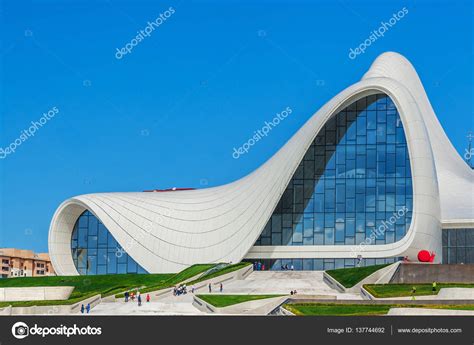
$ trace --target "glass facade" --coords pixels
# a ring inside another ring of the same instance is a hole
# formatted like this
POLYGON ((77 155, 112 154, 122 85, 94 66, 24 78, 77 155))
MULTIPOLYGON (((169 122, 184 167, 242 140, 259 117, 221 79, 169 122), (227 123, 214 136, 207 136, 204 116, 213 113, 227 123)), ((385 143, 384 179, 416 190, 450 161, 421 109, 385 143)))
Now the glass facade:
POLYGON ((315 270, 328 270, 332 269, 360 267, 393 263, 402 259, 403 258, 389 258, 367 259, 362 259, 359 265, 357 263, 357 259, 333 259, 327 258, 329 259, 260 259, 256 260, 248 259, 242 260, 244 261, 253 263, 256 270, 276 270, 276 271, 293 269, 298 271, 302 270, 306 271, 315 270))
POLYGON ((474 228, 464 228, 462 229, 443 229, 442 232, 443 255, 442 262, 444 264, 474 264, 474 228))
POLYGON ((77 220, 73 230, 71 242, 71 248, 73 260, 76 268, 81 275, 114 274, 137 273, 147 273, 141 266, 134 261, 118 243, 112 235, 102 223, 89 211, 85 211, 77 220))
POLYGON ((363 242, 383 224, 388 224, 388 228, 382 232, 378 232, 376 238, 369 244, 388 244, 402 239, 411 224, 412 210, 412 184, 410 163, 405 135, 398 112, 392 100, 384 94, 378 94, 365 97, 355 102, 334 116, 326 123, 309 148, 286 189, 274 212, 256 243, 255 246, 328 245, 357 245, 363 242), (388 222, 397 212, 399 216, 394 223, 388 222))

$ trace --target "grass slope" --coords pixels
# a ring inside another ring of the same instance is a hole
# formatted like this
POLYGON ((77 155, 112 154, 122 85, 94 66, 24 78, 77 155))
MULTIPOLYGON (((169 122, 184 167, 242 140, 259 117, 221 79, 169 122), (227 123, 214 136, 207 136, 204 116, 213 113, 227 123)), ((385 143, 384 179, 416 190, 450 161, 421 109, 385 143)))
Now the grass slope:
POLYGON ((288 304, 284 305, 284 308, 299 316, 356 316, 379 315, 386 315, 391 308, 417 308, 440 309, 465 310, 474 310, 474 305, 426 305, 420 304, 421 305, 386 304, 382 305, 370 304, 329 304, 305 303, 303 304, 288 304))
MULTIPOLYGON (((195 264, 176 274, 172 274, 168 279, 155 283, 157 284, 152 284, 148 285, 144 288, 140 289, 140 292, 143 293, 154 291, 174 286, 193 277, 205 272, 215 266, 217 264, 195 264)), ((114 297, 120 298, 125 296, 123 292, 114 297)))
POLYGON ((384 315, 389 311, 390 307, 389 305, 353 305, 349 304, 345 305, 337 304, 311 304, 286 304, 284 307, 296 315, 303 316, 331 315, 342 316, 348 316, 377 315, 384 315))
POLYGON ((388 266, 388 264, 384 264, 382 265, 377 265, 362 267, 349 268, 330 270, 328 270, 325 272, 335 279, 340 283, 346 288, 351 288, 365 278, 382 268, 388 266))
POLYGON ((137 287, 158 284, 171 278, 174 274, 119 274, 115 275, 76 276, 27 277, 3 279, 0 280, 0 288, 11 287, 59 286, 74 286, 74 290, 68 300, 52 301, 0 302, 0 307, 9 305, 16 306, 47 305, 57 305, 72 304, 88 297, 98 294, 105 296, 112 295, 117 292, 137 287))
MULTIPOLYGON (((72 304, 94 295, 101 294, 103 297, 111 295, 120 298, 124 296, 124 292, 130 290, 138 288, 143 293, 154 291, 174 286, 207 271, 217 264, 195 264, 176 274, 127 274, 84 276, 67 276, 33 277, 0 279, 0 287, 21 287, 44 286, 74 286, 74 289, 69 299, 60 301, 38 301, 0 302, 0 307, 10 306, 59 305, 72 304)), ((231 272, 251 264, 252 263, 237 263, 239 264, 229 265, 223 269, 189 283, 194 284, 200 281, 209 279, 227 273, 231 272)))
POLYGON ((405 297, 412 296, 412 288, 416 286, 416 292, 415 296, 436 295, 441 288, 453 288, 457 287, 462 288, 474 288, 474 284, 450 283, 437 283, 437 290, 434 294, 432 291, 432 284, 367 284, 363 287, 375 297, 380 298, 401 297, 405 297))
POLYGON ((242 303, 244 302, 277 297, 284 296, 282 295, 238 295, 210 294, 196 296, 200 298, 208 303, 209 303, 216 307, 220 308, 242 303))

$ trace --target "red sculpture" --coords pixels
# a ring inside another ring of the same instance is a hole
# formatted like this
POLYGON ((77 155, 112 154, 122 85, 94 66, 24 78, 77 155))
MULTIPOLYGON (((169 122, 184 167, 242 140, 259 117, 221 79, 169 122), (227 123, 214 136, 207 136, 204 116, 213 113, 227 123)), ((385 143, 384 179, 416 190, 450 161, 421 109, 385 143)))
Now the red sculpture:
POLYGON ((425 250, 421 250, 418 254, 418 260, 421 262, 433 262, 435 257, 435 253, 433 252, 430 253, 429 251, 425 250))

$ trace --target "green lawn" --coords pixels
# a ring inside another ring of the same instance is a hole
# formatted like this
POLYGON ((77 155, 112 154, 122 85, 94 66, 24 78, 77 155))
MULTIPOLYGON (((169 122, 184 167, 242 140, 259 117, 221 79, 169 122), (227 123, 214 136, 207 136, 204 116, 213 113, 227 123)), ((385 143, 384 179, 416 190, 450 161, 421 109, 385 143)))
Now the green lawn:
POLYGON ((335 279, 340 283, 346 288, 351 288, 359 282, 373 273, 384 267, 388 266, 388 264, 381 265, 377 265, 362 267, 349 268, 330 270, 328 270, 325 272, 335 279))
MULTIPOLYGON (((0 302, 0 308, 10 305, 14 306, 53 305, 57 305, 72 304, 94 295, 101 294, 103 298, 104 296, 114 295, 119 298, 124 296, 124 292, 133 289, 139 289, 143 293, 154 291, 174 286, 184 281, 199 275, 217 265, 215 264, 196 264, 176 274, 129 274, 78 276, 27 277, 23 278, 18 278, 0 279, 0 287, 20 287, 43 286, 75 286, 69 300, 55 301, 0 302)), ((192 284, 227 273, 231 272, 251 264, 252 263, 240 263, 227 266, 223 269, 200 278, 188 284, 192 284)))
POLYGON ((421 305, 423 304, 418 305, 388 304, 384 305, 372 304, 332 304, 305 303, 301 304, 288 304, 284 305, 284 308, 299 316, 356 316, 379 315, 383 315, 387 314, 390 308, 417 308, 440 309, 469 310, 474 310, 474 305, 421 305))
POLYGON ((28 277, 24 277, 4 279, 0 279, 0 287, 23 287, 46 286, 75 286, 69 300, 51 301, 4 302, 0 302, 0 307, 9 306, 54 305, 72 304, 88 297, 98 294, 105 296, 112 295, 115 293, 136 287, 158 284, 167 280, 174 276, 173 274, 119 274, 115 275, 75 276, 28 277))
POLYGON ((200 298, 208 303, 209 303, 216 307, 220 308, 242 303, 244 302, 257 300, 277 297, 284 296, 282 295, 235 295, 213 294, 207 294, 205 295, 196 295, 200 298))
POLYGON ((432 291, 432 284, 367 284, 363 287, 375 297, 379 298, 402 297, 412 296, 412 288, 416 286, 416 292, 415 296, 434 295, 438 293, 441 288, 453 288, 457 287, 466 288, 474 288, 474 284, 450 283, 437 283, 437 290, 434 294, 432 291))
POLYGON ((303 304, 287 304, 283 307, 296 315, 301 316, 333 315, 336 316, 348 316, 377 315, 384 315, 389 311, 390 307, 389 305, 355 305, 349 304, 345 305, 339 304, 314 304, 307 303, 303 304))

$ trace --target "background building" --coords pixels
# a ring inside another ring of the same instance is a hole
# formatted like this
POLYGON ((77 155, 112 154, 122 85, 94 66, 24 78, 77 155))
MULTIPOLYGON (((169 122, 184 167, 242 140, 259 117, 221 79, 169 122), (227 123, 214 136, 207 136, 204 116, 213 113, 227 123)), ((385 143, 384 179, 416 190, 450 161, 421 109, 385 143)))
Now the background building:
POLYGON ((11 248, 1 248, 0 250, 1 278, 24 277, 31 277, 55 275, 53 266, 52 265, 48 253, 35 253, 30 250, 26 250, 11 248))
POLYGON ((308 120, 298 132, 268 161, 249 175, 227 185, 197 190, 171 190, 159 193, 102 193, 77 196, 67 200, 60 205, 52 219, 49 236, 49 249, 56 272, 63 275, 113 273, 176 272, 196 263, 252 261, 262 261, 267 269, 280 269, 286 265, 303 270, 316 270, 391 262, 403 256, 416 262, 420 251, 425 250, 433 254, 435 263, 474 263, 474 172, 454 149, 437 119, 416 71, 407 59, 396 53, 384 53, 376 59, 362 79, 336 95, 308 120))

